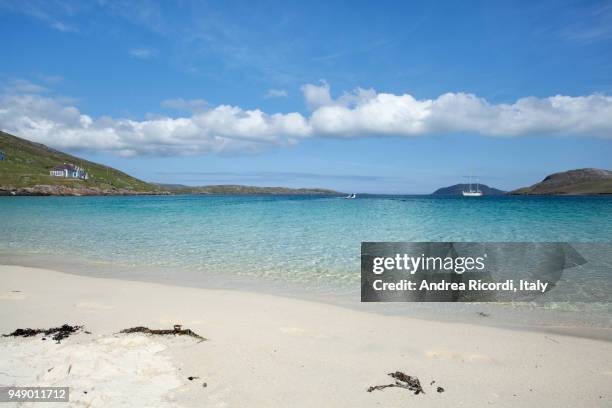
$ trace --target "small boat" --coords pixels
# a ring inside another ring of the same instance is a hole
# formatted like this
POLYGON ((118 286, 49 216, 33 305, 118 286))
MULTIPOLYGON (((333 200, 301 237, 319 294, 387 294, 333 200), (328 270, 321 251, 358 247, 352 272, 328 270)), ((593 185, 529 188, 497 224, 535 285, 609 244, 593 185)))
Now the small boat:
POLYGON ((346 199, 354 199, 356 198, 356 194, 352 193, 354 194, 349 194, 349 195, 344 198, 346 199))
POLYGON ((483 196, 483 192, 479 190, 479 185, 478 180, 477 180, 475 189, 473 189, 472 183, 472 179, 470 176, 469 183, 469 187, 468 191, 463 191, 462 194, 465 197, 478 197, 483 196))

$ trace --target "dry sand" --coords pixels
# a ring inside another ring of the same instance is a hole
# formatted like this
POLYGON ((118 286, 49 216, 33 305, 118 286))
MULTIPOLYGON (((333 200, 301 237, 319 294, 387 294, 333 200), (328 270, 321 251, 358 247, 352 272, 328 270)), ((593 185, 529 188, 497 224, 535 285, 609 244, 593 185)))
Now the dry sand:
MULTIPOLYGON (((0 333, 8 333, 18 328, 48 328, 66 323, 84 325, 91 334, 81 332, 57 343, 37 337, 29 338, 0 337, 0 385, 71 386, 71 407, 155 407, 170 406, 193 407, 510 407, 612 407, 612 342, 534 332, 516 331, 472 325, 441 323, 396 316, 384 316, 325 304, 245 292, 200 289, 70 275, 49 270, 0 265, 0 333), (203 343, 188 337, 165 337, 136 334, 116 334, 127 327, 169 328, 178 323, 209 339, 203 343), (406 389, 392 388, 367 393, 367 387, 394 382, 386 374, 398 370, 419 378, 426 394, 415 395, 406 389), (445 388, 443 393, 436 392, 437 385, 445 388)), ((47 406, 38 403, 22 406, 47 406)))

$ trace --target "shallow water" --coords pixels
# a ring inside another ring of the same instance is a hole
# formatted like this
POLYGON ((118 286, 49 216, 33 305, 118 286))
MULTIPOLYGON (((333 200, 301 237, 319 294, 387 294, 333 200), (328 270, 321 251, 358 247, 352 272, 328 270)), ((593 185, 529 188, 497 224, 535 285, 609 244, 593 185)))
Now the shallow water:
POLYGON ((0 197, 0 261, 45 259, 44 263, 80 263, 98 266, 100 274, 149 280, 162 280, 184 285, 202 286, 206 283, 225 281, 227 286, 252 289, 272 288, 283 293, 301 292, 324 297, 330 294, 355 294, 359 289, 360 265, 360 245, 362 241, 419 241, 558 242, 587 243, 579 247, 590 256, 589 268, 577 269, 568 275, 565 286, 570 302, 549 303, 541 307, 580 313, 587 311, 597 316, 591 320, 608 325, 610 317, 610 298, 612 291, 612 256, 607 245, 600 248, 591 244, 612 242, 612 197, 523 197, 441 198, 425 196, 364 196, 352 201, 334 197, 285 196, 136 196, 132 197, 0 197))

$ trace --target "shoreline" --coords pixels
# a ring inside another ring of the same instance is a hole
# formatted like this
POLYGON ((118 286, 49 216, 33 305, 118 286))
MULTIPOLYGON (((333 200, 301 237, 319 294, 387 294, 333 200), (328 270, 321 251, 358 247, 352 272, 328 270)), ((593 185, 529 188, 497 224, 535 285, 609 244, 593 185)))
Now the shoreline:
POLYGON ((259 195, 266 196, 305 196, 328 197, 341 197, 346 193, 336 192, 331 190, 327 191, 323 189, 299 189, 279 187, 265 187, 237 186, 247 188, 255 188, 254 192, 224 192, 215 190, 216 187, 227 187, 225 186, 212 186, 190 187, 186 186, 182 189, 137 190, 122 188, 104 188, 93 186, 84 186, 76 187, 68 185, 46 184, 36 184, 38 185, 26 186, 0 185, 0 196, 28 197, 45 196, 75 197, 86 196, 164 196, 187 195, 206 195, 249 196, 255 196, 259 195))
POLYGON ((93 196, 167 196, 173 194, 167 191, 158 191, 136 190, 120 188, 102 188, 91 186, 76 187, 57 185, 35 185, 27 187, 23 186, 18 187, 12 186, 0 186, 0 196, 19 197, 70 197, 93 196))
MULTIPOLYGON (((612 398, 608 385, 612 377, 612 343, 576 337, 457 323, 426 321, 403 316, 377 314, 326 304, 265 294, 217 289, 203 289, 69 274, 44 269, 0 265, 0 333, 7 334, 18 328, 46 328, 65 324, 83 324, 92 335, 80 334, 65 339, 60 346, 34 338, 0 338, 0 353, 9 358, 0 372, 20 372, 31 381, 54 380, 53 385, 71 385, 78 401, 104 405, 117 381, 129 384, 137 374, 147 380, 165 378, 166 387, 125 390, 123 398, 145 398, 138 394, 148 392, 153 404, 172 402, 178 406, 314 406, 402 406, 418 401, 419 406, 481 406, 492 404, 499 406, 533 405, 607 406, 612 398), (197 344, 186 339, 116 334, 127 327, 144 326, 154 329, 168 329, 178 323, 210 340, 197 344), (367 393, 367 387, 390 382, 387 374, 398 370, 419 377, 427 394, 417 396, 402 388, 367 393), (91 367, 82 360, 83 355, 99 355, 98 361, 123 361, 118 368, 114 363, 103 369, 91 367), (73 367, 71 375, 63 374, 56 377, 39 371, 52 363, 73 367), (146 353, 149 367, 130 366, 130 353, 146 353), (428 385, 435 380, 446 392, 438 393, 428 385), (584 378, 579 389, 574 389, 574 378, 584 378), (188 380, 186 376, 200 376, 200 383, 188 380), (59 350, 63 359, 56 362, 59 350)), ((11 378, 0 373, 0 382, 5 383, 11 378)))
POLYGON ((0 266, 11 266, 41 269, 78 276, 141 283, 151 283, 175 287, 208 290, 218 290, 255 295, 259 294, 318 303, 376 315, 406 317, 418 320, 455 323, 522 331, 564 335, 612 342, 612 328, 609 323, 609 319, 603 321, 601 312, 587 321, 583 311, 544 308, 528 303, 468 302, 417 302, 361 303, 359 291, 344 288, 322 289, 314 286, 307 289, 295 282, 261 281, 260 277, 227 275, 207 273, 204 278, 198 274, 197 279, 176 281, 172 274, 177 268, 124 265, 88 259, 70 257, 68 261, 43 254, 29 254, 25 253, 10 255, 0 252, 0 266))

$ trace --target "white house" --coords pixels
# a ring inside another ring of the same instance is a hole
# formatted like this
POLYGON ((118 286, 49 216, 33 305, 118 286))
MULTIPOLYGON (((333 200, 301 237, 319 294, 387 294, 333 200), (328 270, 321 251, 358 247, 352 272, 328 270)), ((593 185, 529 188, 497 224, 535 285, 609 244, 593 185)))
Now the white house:
POLYGON ((73 164, 69 163, 64 163, 64 164, 56 166, 52 169, 51 169, 49 173, 51 176, 69 178, 75 178, 84 180, 88 180, 88 175, 86 171, 82 168, 73 164))

